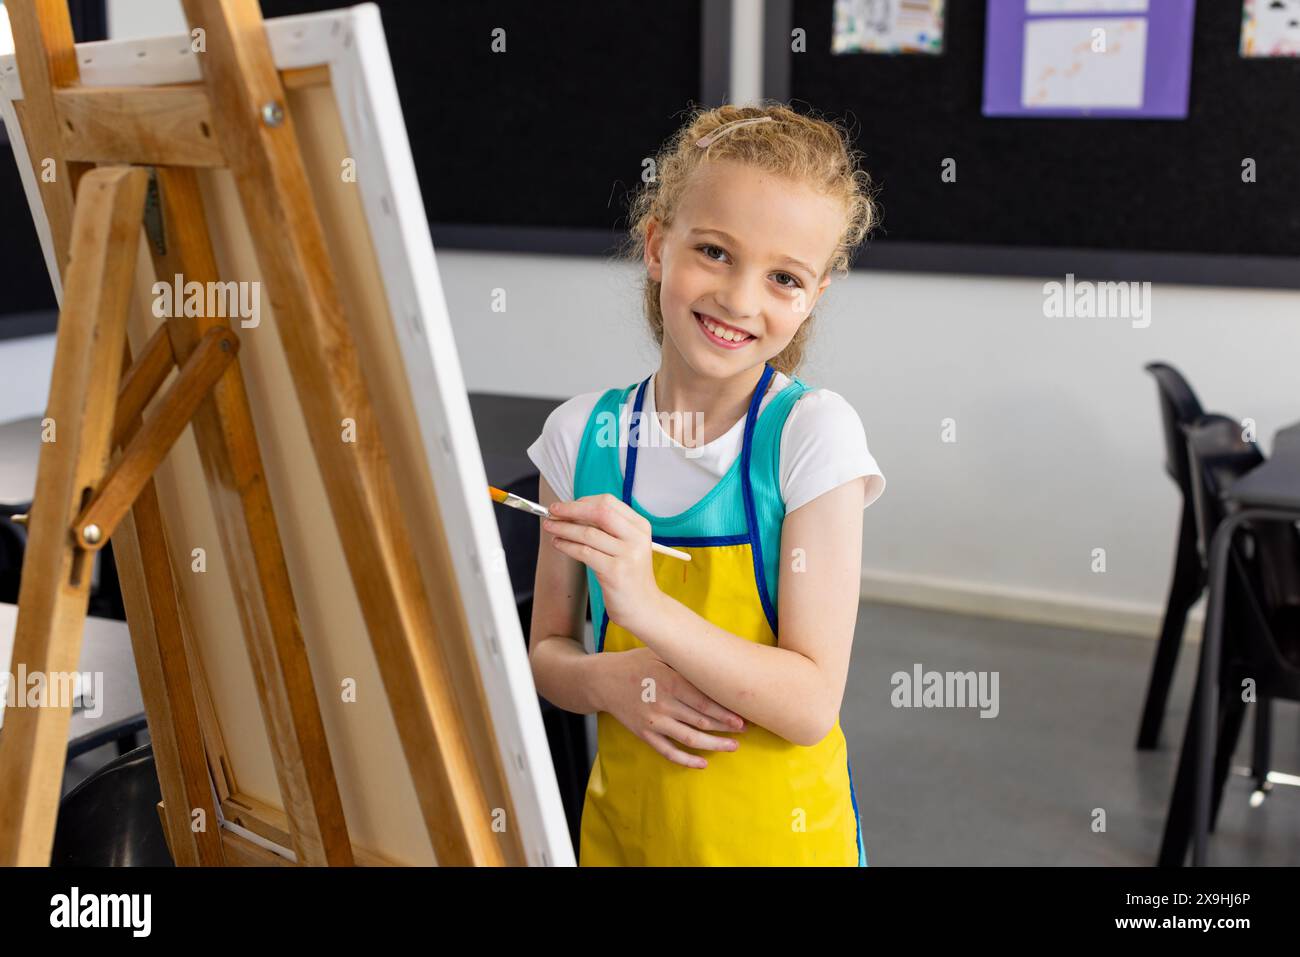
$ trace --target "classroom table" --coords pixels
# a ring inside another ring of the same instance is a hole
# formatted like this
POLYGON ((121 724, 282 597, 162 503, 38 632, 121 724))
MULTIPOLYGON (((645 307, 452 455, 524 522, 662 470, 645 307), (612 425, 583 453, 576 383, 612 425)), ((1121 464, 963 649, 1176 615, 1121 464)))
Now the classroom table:
POLYGON ((1208 604, 1199 667, 1197 695, 1199 706, 1195 717, 1199 739, 1198 755, 1209 753, 1209 760, 1198 760, 1196 766, 1193 812, 1193 866, 1205 866, 1210 817, 1219 674, 1229 553, 1233 537, 1243 523, 1253 521, 1300 521, 1300 421, 1276 432, 1271 456, 1260 465, 1234 482, 1224 493, 1225 500, 1239 509, 1221 522, 1212 537, 1208 562, 1208 604))
MULTIPOLYGON (((126 622, 87 616, 77 671, 102 674, 102 713, 92 717, 87 709, 74 709, 70 720, 68 758, 73 757, 102 745, 144 731, 147 725, 128 628, 126 622)), ((11 660, 18 608, 14 604, 0 603, 0 660, 15 682, 11 660)), ((0 734, 3 728, 3 698, 0 698, 0 734)), ((23 690, 15 686, 15 695, 23 690)))

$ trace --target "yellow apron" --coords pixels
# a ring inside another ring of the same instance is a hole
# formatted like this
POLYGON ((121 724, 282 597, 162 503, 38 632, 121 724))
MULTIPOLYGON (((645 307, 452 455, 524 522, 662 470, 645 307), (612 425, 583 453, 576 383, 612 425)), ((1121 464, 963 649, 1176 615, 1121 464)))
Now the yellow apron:
MULTIPOLYGON (((798 746, 751 722, 743 732, 728 732, 741 743, 735 753, 693 749, 674 741, 676 746, 709 762, 705 769, 688 768, 666 759, 607 712, 599 712, 597 754, 586 791, 581 826, 579 865, 764 866, 776 865, 867 866, 845 740, 838 720, 824 739, 812 746, 798 746)), ((635 386, 605 392, 589 419, 575 476, 575 496, 622 491, 622 500, 652 522, 653 539, 692 554, 689 564, 654 552, 653 565, 659 589, 726 631, 765 645, 777 645, 776 606, 780 526, 785 511, 779 495, 779 441, 784 418, 807 385, 796 378, 757 414, 774 370, 767 364, 749 405, 741 454, 730 470, 702 500, 678 516, 660 517, 643 510, 632 495, 642 405, 648 378, 638 388, 629 429, 626 474, 620 474, 618 435, 619 408, 635 386)), ((644 646, 636 637, 607 618, 595 574, 587 569, 598 653, 616 653, 644 646)))

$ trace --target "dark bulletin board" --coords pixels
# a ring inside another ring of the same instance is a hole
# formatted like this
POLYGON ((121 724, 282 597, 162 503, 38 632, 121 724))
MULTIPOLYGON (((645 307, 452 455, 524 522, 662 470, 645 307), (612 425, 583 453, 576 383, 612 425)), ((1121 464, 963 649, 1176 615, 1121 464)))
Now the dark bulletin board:
MULTIPOLYGON (((722 103, 729 83, 731 0, 655 0, 651 3, 598 0, 380 0, 379 6, 428 219, 436 248, 607 255, 626 234, 626 194, 639 185, 643 162, 676 129, 689 105, 722 103), (492 52, 493 29, 505 29, 506 53, 492 52)), ((0 232, 0 338, 53 331, 56 321, 53 295, 30 216, 22 215, 0 232)), ((327 10, 349 5, 349 0, 260 0, 264 18, 327 10)), ((0 159, 0 209, 27 209, 14 163, 0 159)), ((72 0, 99 11, 98 29, 75 30, 78 40, 103 38, 103 0, 72 0)))
POLYGON ((1300 59, 1244 59, 1238 55, 1241 0, 1199 0, 1196 5, 1188 118, 1182 120, 988 118, 981 115, 986 5, 982 0, 948 0, 943 55, 831 54, 833 0, 768 2, 766 94, 845 119, 881 188, 884 228, 859 262, 874 267, 1057 276, 1069 271, 1098 278, 1300 287, 1300 68, 1300 59), (794 26, 806 30, 807 52, 791 53, 789 35, 794 26), (957 160, 957 182, 941 182, 941 163, 946 156, 957 160), (1242 182, 1242 160, 1255 159, 1257 182, 1242 182))
MULTIPOLYGON (((0 340, 53 332, 57 324, 57 303, 38 237, 4 124, 0 120, 0 210, 5 214, 0 221, 0 340)), ((106 14, 104 0, 70 0, 69 9, 74 35, 78 42, 104 39, 106 35, 106 14)))
MULTIPOLYGON (((526 0, 380 0, 380 10, 428 218, 436 247, 595 253, 616 243, 624 225, 626 193, 640 183, 642 164, 679 125, 682 111, 692 103, 721 99, 728 79, 730 0, 656 0, 652 3, 569 0, 562 2, 526 0), (506 53, 492 50, 493 30, 504 29, 506 53), (714 49, 705 56, 706 36, 714 49)), ((261 0, 265 17, 337 8, 344 0, 261 0)))

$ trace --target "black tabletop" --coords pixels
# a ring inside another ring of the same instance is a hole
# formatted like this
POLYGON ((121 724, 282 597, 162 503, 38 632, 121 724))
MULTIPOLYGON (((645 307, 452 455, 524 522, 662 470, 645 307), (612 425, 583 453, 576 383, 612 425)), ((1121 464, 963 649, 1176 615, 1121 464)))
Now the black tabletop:
POLYGON ((1275 436, 1272 452, 1267 460, 1232 484, 1226 492, 1226 498, 1243 507, 1295 509, 1300 512, 1300 421, 1278 431, 1275 436))
POLYGON ((536 470, 526 453, 527 448, 541 433, 547 417, 564 400, 488 393, 470 392, 469 397, 472 415, 489 483, 499 488, 509 489, 512 482, 536 474, 536 470))

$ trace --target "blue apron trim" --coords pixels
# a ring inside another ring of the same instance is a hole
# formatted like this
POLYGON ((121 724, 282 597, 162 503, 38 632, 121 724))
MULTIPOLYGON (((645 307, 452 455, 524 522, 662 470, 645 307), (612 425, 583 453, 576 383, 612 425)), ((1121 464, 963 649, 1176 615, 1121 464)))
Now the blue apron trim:
POLYGON ((851 761, 846 760, 850 786, 850 792, 855 819, 857 850, 858 848, 858 860, 859 866, 867 866, 862 840, 861 823, 852 776, 851 767, 851 761))
POLYGON ((747 421, 741 455, 742 490, 744 505, 751 542, 751 551, 760 600, 774 637, 778 635, 778 623, 776 610, 771 601, 766 581, 765 566, 762 554, 761 538, 755 506, 750 471, 752 436, 757 418, 757 408, 767 388, 768 383, 775 371, 771 364, 766 364, 763 374, 753 396, 747 421))
POLYGON ((660 544, 670 546, 713 546, 743 544, 750 541, 750 536, 746 534, 727 536, 652 536, 653 541, 660 544))
MULTIPOLYGON (((629 417, 628 436, 628 446, 622 495, 622 501, 631 507, 640 425, 640 417, 644 396, 650 377, 642 381, 637 391, 633 409, 629 417)), ((602 652, 609 619, 608 612, 603 612, 602 621, 596 643, 596 652, 602 652)))
POLYGON ((640 385, 637 391, 634 407, 629 417, 628 438, 628 447, 622 496, 624 503, 630 506, 632 501, 632 492, 640 429, 640 422, 644 396, 650 377, 646 378, 640 385))

